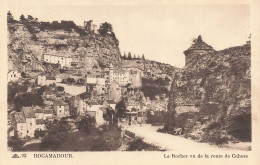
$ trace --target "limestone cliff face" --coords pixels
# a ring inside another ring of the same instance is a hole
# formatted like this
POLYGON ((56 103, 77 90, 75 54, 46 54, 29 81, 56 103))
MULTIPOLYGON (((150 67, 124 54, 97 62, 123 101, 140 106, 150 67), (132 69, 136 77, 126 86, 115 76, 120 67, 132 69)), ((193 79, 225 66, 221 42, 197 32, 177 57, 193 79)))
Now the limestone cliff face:
POLYGON ((85 65, 84 68, 86 70, 91 70, 93 66, 102 67, 102 65, 106 65, 120 58, 119 44, 117 39, 110 35, 103 35, 90 33, 84 36, 80 36, 78 33, 73 30, 69 32, 64 30, 41 30, 36 27, 34 27, 33 33, 28 30, 28 27, 23 24, 15 23, 8 23, 8 34, 9 40, 8 47, 9 65, 10 69, 16 69, 20 70, 25 69, 25 71, 38 70, 44 71, 44 70, 48 69, 42 65, 43 59, 43 54, 48 53, 53 54, 74 55, 80 55, 84 60, 85 65))
POLYGON ((176 120, 182 116, 187 115, 188 120, 176 126, 187 128, 186 130, 186 134, 200 140, 206 140, 211 141, 207 138, 215 136, 220 137, 225 136, 229 138, 234 138, 240 140, 250 140, 251 136, 251 75, 250 66, 251 48, 249 43, 245 45, 226 49, 225 50, 194 55, 182 72, 176 74, 171 86, 170 99, 168 107, 170 111, 176 111, 176 120), (218 132, 219 136, 214 135, 218 132), (199 129, 201 132, 197 133, 199 129))

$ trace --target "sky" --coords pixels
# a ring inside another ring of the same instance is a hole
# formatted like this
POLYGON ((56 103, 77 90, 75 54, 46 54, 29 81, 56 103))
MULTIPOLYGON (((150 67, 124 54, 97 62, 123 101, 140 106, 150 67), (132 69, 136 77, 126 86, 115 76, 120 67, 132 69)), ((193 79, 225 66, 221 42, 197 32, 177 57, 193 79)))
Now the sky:
POLYGON ((51 21, 72 20, 78 25, 83 26, 83 21, 93 20, 95 24, 99 25, 104 22, 108 22, 112 24, 114 32, 119 40, 119 47, 122 54, 130 52, 132 55, 144 55, 148 59, 170 64, 179 67, 183 67, 185 63, 185 58, 183 52, 190 47, 193 38, 197 38, 199 34, 202 35, 202 39, 216 50, 221 50, 230 47, 243 45, 246 41, 250 33, 250 5, 239 5, 235 4, 229 5, 165 5, 161 4, 153 5, 121 5, 88 6, 84 5, 78 6, 55 6, 51 5, 47 7, 35 4, 28 6, 16 5, 8 6, 15 19, 19 19, 20 14, 31 15, 41 21, 51 21))

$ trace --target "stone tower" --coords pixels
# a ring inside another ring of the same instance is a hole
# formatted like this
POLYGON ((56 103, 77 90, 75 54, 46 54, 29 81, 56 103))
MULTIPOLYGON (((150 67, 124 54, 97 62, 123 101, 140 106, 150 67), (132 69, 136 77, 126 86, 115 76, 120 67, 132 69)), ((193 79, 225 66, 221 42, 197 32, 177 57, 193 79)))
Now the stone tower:
POLYGON ((205 43, 202 39, 201 35, 199 35, 198 38, 193 41, 194 42, 190 48, 184 51, 185 57, 185 66, 189 65, 191 61, 193 58, 206 53, 210 53, 216 51, 212 48, 213 47, 205 43))

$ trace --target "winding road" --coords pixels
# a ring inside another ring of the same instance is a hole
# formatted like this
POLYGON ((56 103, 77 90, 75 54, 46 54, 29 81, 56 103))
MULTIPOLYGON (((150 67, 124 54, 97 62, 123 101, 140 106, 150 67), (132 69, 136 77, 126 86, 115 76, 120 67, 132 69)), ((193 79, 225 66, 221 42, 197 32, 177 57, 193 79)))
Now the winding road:
POLYGON ((228 148, 222 148, 205 143, 202 143, 194 141, 189 139, 185 139, 184 137, 176 136, 164 133, 157 132, 157 129, 161 127, 149 126, 144 125, 146 126, 134 125, 136 126, 129 126, 125 128, 127 130, 133 132, 137 136, 142 137, 145 142, 156 145, 163 149, 165 149, 168 151, 186 151, 193 152, 204 151, 202 152, 209 151, 229 151, 233 149, 228 148))

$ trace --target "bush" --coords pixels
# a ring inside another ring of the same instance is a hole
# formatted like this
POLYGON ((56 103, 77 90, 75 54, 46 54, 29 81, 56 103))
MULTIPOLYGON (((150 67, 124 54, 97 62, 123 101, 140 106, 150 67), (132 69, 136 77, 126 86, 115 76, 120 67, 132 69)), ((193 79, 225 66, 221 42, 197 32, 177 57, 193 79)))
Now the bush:
POLYGON ((46 134, 46 131, 39 130, 35 130, 34 137, 37 139, 41 137, 41 138, 45 136, 44 135, 46 134))
POLYGON ((229 134, 241 141, 245 141, 250 142, 252 140, 251 123, 251 114, 243 114, 238 116, 237 116, 232 119, 229 119, 227 126, 227 130, 229 134))
POLYGON ((64 87, 60 86, 56 87, 56 90, 60 92, 63 92, 64 91, 64 87))
POLYGON ((49 123, 47 126, 47 128, 49 128, 47 132, 42 140, 41 147, 44 149, 56 149, 61 146, 62 143, 67 137, 71 127, 70 126, 66 121, 60 121, 59 123, 53 122, 55 123, 49 123))
POLYGON ((78 123, 78 129, 81 130, 82 130, 88 133, 92 131, 95 126, 96 121, 94 117, 86 116, 87 117, 82 117, 80 121, 78 123))
POLYGON ((8 142, 8 147, 11 147, 13 151, 21 151, 22 147, 25 143, 26 142, 19 139, 9 139, 8 142))
POLYGON ((127 151, 143 151, 141 150, 150 151, 160 151, 160 149, 156 146, 149 144, 143 141, 143 139, 139 138, 136 139, 128 143, 127 151))
POLYGON ((43 105, 43 101, 44 101, 42 97, 40 92, 35 92, 37 93, 26 93, 19 95, 14 98, 14 102, 16 110, 19 111, 21 107, 26 106, 30 106, 34 105, 34 106, 36 105, 41 106, 43 105))

